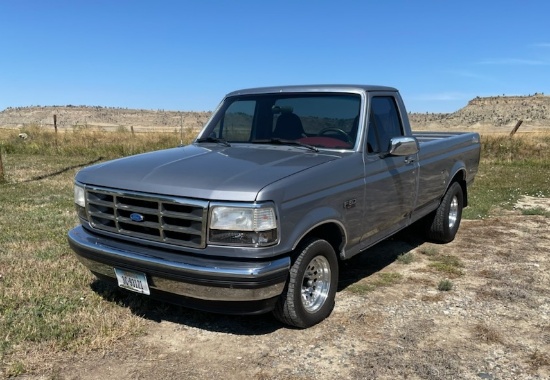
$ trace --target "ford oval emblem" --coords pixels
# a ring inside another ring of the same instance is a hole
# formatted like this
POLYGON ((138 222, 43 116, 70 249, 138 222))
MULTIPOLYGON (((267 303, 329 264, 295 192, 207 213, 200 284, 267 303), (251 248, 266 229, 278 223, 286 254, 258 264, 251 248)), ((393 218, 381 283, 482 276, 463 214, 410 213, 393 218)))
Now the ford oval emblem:
POLYGON ((134 213, 130 214, 130 219, 135 222, 140 222, 144 221, 144 216, 138 213, 134 213))

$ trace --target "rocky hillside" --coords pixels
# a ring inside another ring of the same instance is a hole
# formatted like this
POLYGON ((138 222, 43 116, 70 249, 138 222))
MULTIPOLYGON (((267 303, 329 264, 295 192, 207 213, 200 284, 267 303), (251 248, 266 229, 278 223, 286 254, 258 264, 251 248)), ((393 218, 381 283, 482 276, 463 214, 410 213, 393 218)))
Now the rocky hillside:
MULTIPOLYGON (((138 131, 160 130, 171 131, 181 128, 182 123, 184 128, 197 129, 201 128, 210 116, 211 112, 190 112, 79 106, 73 106, 30 107, 8 108, 0 113, 0 127, 22 127, 30 125, 53 126, 53 115, 57 116, 57 124, 59 128, 90 127, 97 127, 109 130, 120 128, 133 128, 138 131)), ((414 113, 409 115, 414 129, 443 129, 464 128, 478 130, 496 130, 509 131, 519 120, 523 120, 521 130, 537 130, 550 128, 550 97, 542 94, 536 94, 527 96, 513 96, 477 97, 468 102, 467 106, 453 113, 428 113, 424 114, 414 113)))
POLYGON ((536 94, 527 96, 512 96, 478 97, 469 101, 466 107, 452 113, 429 113, 423 114, 413 113, 409 115, 414 128, 431 129, 435 127, 443 128, 462 127, 474 128, 493 127, 497 129, 507 130, 515 125, 519 120, 523 120, 522 128, 541 129, 550 127, 550 97, 542 94, 536 94))

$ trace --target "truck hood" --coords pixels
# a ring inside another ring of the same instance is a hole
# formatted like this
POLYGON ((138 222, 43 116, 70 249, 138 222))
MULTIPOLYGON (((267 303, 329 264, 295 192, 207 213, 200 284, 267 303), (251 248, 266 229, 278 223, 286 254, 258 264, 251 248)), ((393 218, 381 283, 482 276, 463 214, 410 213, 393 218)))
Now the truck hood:
POLYGON ((239 145, 230 147, 190 145, 183 147, 147 153, 115 160, 91 166, 80 171, 75 180, 84 184, 134 191, 194 198, 215 200, 254 201, 259 191, 266 186, 281 179, 315 166, 337 159, 337 155, 322 152, 316 153, 295 147, 262 145, 239 145))

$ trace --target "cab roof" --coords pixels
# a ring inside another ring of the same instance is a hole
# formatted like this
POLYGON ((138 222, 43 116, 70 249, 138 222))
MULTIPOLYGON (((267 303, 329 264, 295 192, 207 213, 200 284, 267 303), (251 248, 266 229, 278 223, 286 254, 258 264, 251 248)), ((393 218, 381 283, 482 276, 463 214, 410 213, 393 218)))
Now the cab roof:
POLYGON ((252 94, 284 93, 305 92, 372 92, 376 91, 391 92, 399 92, 396 88, 386 86, 370 85, 360 85, 332 84, 326 85, 299 85, 281 86, 263 87, 243 89, 230 92, 227 96, 245 95, 252 94))

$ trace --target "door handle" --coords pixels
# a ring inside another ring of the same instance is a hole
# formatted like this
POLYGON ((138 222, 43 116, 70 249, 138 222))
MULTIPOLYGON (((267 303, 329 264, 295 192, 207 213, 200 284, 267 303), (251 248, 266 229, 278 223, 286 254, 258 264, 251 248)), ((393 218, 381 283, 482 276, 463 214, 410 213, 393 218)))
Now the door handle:
POLYGON ((415 162, 415 158, 410 156, 408 158, 407 156, 404 160, 405 165, 406 164, 410 164, 414 162, 415 162))

